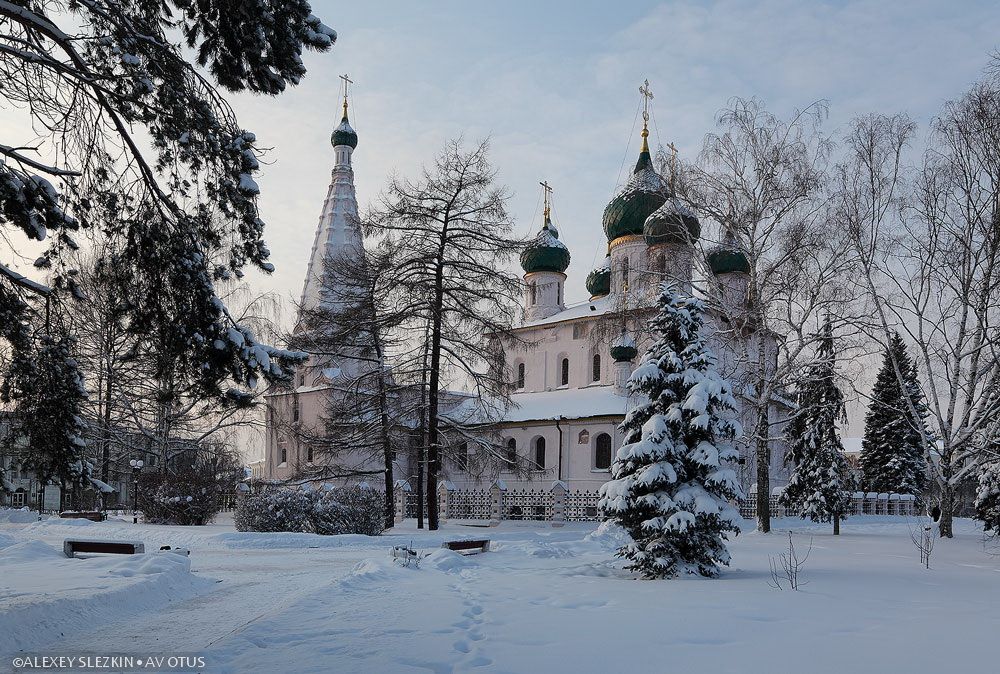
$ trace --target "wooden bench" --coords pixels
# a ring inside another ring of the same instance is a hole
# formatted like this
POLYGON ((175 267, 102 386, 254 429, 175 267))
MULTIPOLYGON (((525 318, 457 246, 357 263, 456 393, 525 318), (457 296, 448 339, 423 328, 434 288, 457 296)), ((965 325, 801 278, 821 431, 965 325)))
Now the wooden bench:
POLYGON ((451 541, 443 543, 441 547, 464 554, 476 554, 489 551, 490 544, 490 540, 484 539, 482 540, 469 540, 451 541))
POLYGON ((64 511, 59 514, 60 519, 61 518, 88 519, 92 521, 99 522, 103 521, 107 518, 106 513, 98 511, 64 511))
POLYGON ((139 554, 144 553, 144 543, 137 541, 117 541, 95 540, 65 539, 63 549, 66 556, 72 558, 77 553, 127 554, 139 554))

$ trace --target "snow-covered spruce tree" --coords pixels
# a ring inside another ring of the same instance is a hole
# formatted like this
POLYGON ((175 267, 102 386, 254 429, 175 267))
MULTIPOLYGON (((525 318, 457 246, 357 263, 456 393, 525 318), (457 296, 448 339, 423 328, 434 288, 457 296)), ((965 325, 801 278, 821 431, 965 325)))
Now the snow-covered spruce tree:
POLYGON ((735 472, 724 464, 739 457, 732 441, 742 430, 732 417, 735 401, 728 386, 715 369, 715 359, 701 333, 704 308, 698 299, 679 296, 671 285, 664 285, 659 300, 659 311, 650 324, 654 342, 627 384, 631 393, 645 399, 623 422, 624 443, 612 465, 612 479, 602 486, 600 508, 604 517, 623 526, 633 540, 617 553, 631 562, 627 567, 648 579, 672 577, 682 572, 714 577, 720 573, 719 564, 728 565, 730 558, 725 543, 729 533, 738 534, 739 513, 728 500, 743 497, 735 472))
POLYGON ((0 398, 16 405, 15 424, 28 439, 28 450, 21 464, 27 469, 33 471, 42 485, 53 482, 70 491, 75 504, 91 473, 91 466, 86 458, 85 424, 80 414, 87 392, 72 352, 73 341, 72 337, 43 334, 36 338, 38 347, 26 354, 15 349, 0 398))
POLYGON ((790 446, 786 458, 794 466, 789 481, 779 500, 782 505, 797 512, 800 516, 818 522, 834 522, 834 535, 839 535, 840 521, 849 510, 852 486, 852 479, 837 427, 846 415, 843 395, 835 381, 835 352, 831 324, 828 320, 824 324, 815 362, 809 366, 798 384, 797 400, 798 408, 788 426, 786 435, 790 446))
POLYGON ((929 433, 914 426, 909 406, 904 397, 904 387, 912 402, 912 407, 926 419, 927 411, 917 377, 916 366, 910 357, 899 334, 893 333, 873 388, 871 402, 867 415, 860 459, 863 487, 868 491, 919 495, 926 485, 926 463, 923 438, 929 433), (904 386, 900 386, 893 363, 894 358, 904 378, 904 386))
MULTIPOLYGON (((51 271, 53 287, 74 290, 75 282, 67 255, 76 248, 75 233, 101 231, 125 278, 122 291, 129 301, 126 324, 136 334, 164 333, 184 378, 197 383, 204 395, 225 394, 233 382, 233 397, 244 397, 258 377, 282 380, 294 355, 261 344, 231 316, 214 288, 217 281, 240 276, 247 265, 271 272, 256 201, 259 190, 253 177, 259 166, 255 135, 241 127, 220 89, 276 95, 304 76, 303 50, 329 50, 337 35, 314 16, 305 0, 167 0, 158 3, 135 0, 39 0, 30 2, 0 2, 0 74, 4 97, 25 112, 29 139, 0 138, 0 237, 11 242, 16 231, 29 240, 52 242, 34 265, 51 271)), ((27 308, 26 297, 45 297, 50 290, 0 263, 0 311, 27 308)))
POLYGON ((976 518, 982 522, 985 531, 992 531, 996 534, 1000 534, 1000 460, 987 463, 981 468, 978 480, 978 487, 975 500, 976 518))

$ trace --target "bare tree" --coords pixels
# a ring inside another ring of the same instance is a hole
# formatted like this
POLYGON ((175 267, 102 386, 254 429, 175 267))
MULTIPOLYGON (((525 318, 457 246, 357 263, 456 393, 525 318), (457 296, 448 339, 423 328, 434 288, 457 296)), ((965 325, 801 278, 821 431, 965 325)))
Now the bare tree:
POLYGON ((513 226, 506 209, 507 193, 495 183, 495 172, 488 163, 486 142, 465 151, 459 141, 451 141, 417 180, 393 179, 367 223, 368 231, 391 242, 399 252, 395 284, 403 303, 413 303, 415 311, 401 327, 418 336, 427 327, 427 499, 429 528, 438 529, 436 487, 444 448, 443 425, 475 425, 479 415, 454 415, 450 422, 443 420, 442 396, 450 378, 468 385, 480 400, 487 401, 483 411, 499 409, 493 401, 507 401, 511 388, 503 343, 517 340, 511 332, 521 291, 521 280, 503 269, 524 244, 512 236, 513 226))
MULTIPOLYGON (((720 330, 733 346, 734 359, 724 367, 744 405, 746 441, 750 443, 756 464, 758 530, 770 531, 770 470, 772 446, 780 440, 787 418, 775 412, 786 388, 811 360, 819 340, 819 324, 829 314, 834 331, 858 319, 852 311, 853 290, 845 281, 852 264, 853 250, 848 239, 829 227, 830 207, 826 171, 831 150, 830 140, 820 129, 827 112, 824 103, 815 103, 785 121, 768 112, 758 100, 735 99, 718 117, 719 132, 707 136, 697 163, 685 167, 677 184, 678 195, 714 227, 717 245, 743 252, 749 264, 747 292, 738 305, 717 304, 715 308, 723 318, 720 330)), ((707 274, 707 296, 722 297, 722 288, 714 275, 707 274)), ((710 237, 701 251, 703 263, 713 249, 710 237)))
MULTIPOLYGON (((1000 79, 990 78, 978 83, 960 99, 948 103, 934 124, 929 146, 910 186, 904 183, 902 157, 914 126, 904 118, 869 117, 858 120, 848 142, 851 153, 841 172, 842 212, 864 268, 863 280, 876 310, 877 324, 884 340, 896 329, 914 346, 921 369, 920 383, 929 413, 924 439, 929 466, 940 500, 939 535, 951 538, 957 488, 973 473, 1000 409, 1000 97, 1000 79)), ((920 413, 910 402, 907 408, 918 430, 920 413)), ((899 363, 893 363, 898 381, 904 381, 899 363)))

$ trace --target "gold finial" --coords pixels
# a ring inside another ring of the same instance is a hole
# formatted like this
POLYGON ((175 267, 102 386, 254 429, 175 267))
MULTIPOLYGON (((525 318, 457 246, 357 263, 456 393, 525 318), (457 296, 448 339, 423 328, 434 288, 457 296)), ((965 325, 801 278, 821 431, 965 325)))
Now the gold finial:
POLYGON ((654 97, 649 85, 648 78, 639 88, 640 94, 644 97, 643 106, 643 128, 641 133, 642 139, 642 145, 641 152, 649 152, 648 140, 647 139, 649 134, 648 129, 649 112, 648 107, 649 103, 654 97))
POLYGON ((545 181, 541 181, 540 184, 543 188, 544 206, 544 219, 543 224, 547 225, 550 219, 551 204, 550 203, 550 196, 554 189, 545 181))
POLYGON ((343 116, 346 120, 348 113, 348 89, 349 85, 354 83, 346 73, 338 77, 343 81, 343 116))

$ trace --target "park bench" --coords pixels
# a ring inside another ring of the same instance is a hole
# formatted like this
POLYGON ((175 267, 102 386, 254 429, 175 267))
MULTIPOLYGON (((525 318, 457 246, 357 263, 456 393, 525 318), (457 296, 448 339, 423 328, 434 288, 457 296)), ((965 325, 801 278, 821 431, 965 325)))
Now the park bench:
POLYGON ((65 539, 63 547, 66 556, 72 558, 78 553, 126 554, 137 554, 144 553, 144 543, 136 541, 117 541, 97 540, 65 539))
POLYGON ((464 554, 476 554, 489 551, 490 541, 486 539, 482 540, 469 540, 451 541, 443 543, 441 547, 464 554))
POLYGON ((99 511, 66 511, 59 513, 59 518, 88 519, 97 522, 105 521, 106 517, 106 513, 99 511))

